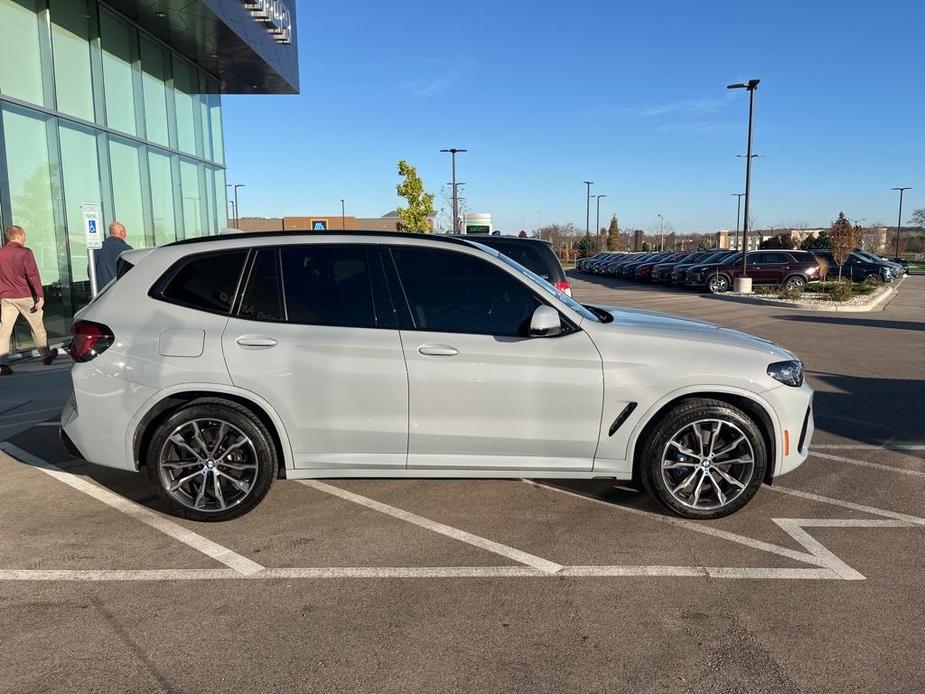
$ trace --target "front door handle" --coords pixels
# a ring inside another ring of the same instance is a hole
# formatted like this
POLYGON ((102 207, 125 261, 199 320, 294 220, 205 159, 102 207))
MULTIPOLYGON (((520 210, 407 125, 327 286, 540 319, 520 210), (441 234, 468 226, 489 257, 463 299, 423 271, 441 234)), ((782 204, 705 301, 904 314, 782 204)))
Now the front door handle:
POLYGON ((449 345, 437 344, 426 344, 419 346, 418 351, 421 355, 432 356, 441 356, 443 357, 454 356, 458 354, 459 350, 449 345))
POLYGON ((252 348, 271 348, 277 345, 278 341, 275 339, 270 337, 254 336, 243 336, 236 339, 237 344, 243 347, 252 348))

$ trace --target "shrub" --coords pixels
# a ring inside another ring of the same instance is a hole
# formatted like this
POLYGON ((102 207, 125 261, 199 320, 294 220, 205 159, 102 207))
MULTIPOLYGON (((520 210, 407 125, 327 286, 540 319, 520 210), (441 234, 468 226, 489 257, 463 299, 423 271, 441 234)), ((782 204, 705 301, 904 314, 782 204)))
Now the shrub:
POLYGON ((759 285, 754 287, 754 293, 761 295, 769 295, 773 293, 775 289, 771 286, 765 285, 759 285))
POLYGON ((854 291, 850 283, 837 283, 829 288, 828 293, 829 300, 837 302, 841 302, 849 300, 854 295, 854 291))
POLYGON ((800 287, 785 287, 780 288, 778 295, 779 299, 790 300, 799 300, 803 294, 803 289, 800 287))

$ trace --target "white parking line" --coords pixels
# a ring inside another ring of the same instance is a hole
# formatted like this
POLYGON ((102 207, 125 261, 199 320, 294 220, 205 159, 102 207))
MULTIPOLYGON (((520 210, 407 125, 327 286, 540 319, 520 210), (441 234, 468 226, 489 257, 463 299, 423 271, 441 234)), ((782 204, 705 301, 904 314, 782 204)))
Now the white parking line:
POLYGON ((555 573, 562 569, 562 565, 502 544, 385 504, 317 480, 299 480, 302 484, 322 492, 327 493, 429 530, 513 560, 549 574, 555 573))
POLYGON ((841 507, 861 512, 901 521, 915 525, 925 525, 925 518, 919 517, 859 504, 823 496, 773 484, 775 485, 764 485, 764 489, 805 499, 841 507))
POLYGON ((125 514, 212 558, 239 573, 245 575, 256 573, 263 570, 263 566, 176 523, 109 490, 87 481, 31 454, 7 442, 1 442, 0 449, 14 458, 38 469, 52 477, 125 514))
POLYGON ((865 467, 881 470, 921 477, 925 477, 925 472, 916 470, 911 470, 888 465, 873 463, 866 461, 858 460, 835 455, 820 453, 814 451, 810 451, 810 457, 813 457, 865 467))
POLYGON ((35 417, 35 415, 42 413, 60 413, 63 409, 60 407, 44 408, 33 410, 27 410, 14 414, 4 415, 0 416, 0 421, 5 421, 27 417, 35 417))
POLYGON ((886 443, 882 445, 858 444, 812 444, 811 453, 817 449, 846 450, 893 450, 897 451, 906 450, 925 450, 925 444, 905 443, 886 443))

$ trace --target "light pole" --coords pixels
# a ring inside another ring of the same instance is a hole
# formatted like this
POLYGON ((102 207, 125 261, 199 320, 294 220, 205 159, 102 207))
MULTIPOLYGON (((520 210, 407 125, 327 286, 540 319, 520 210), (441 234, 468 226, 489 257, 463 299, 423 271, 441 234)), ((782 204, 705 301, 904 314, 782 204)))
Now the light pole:
POLYGON ((239 187, 246 187, 246 184, 226 184, 226 187, 233 188, 234 203, 235 217, 234 216, 235 222, 234 228, 238 228, 240 218, 239 214, 238 191, 239 187))
POLYGON ((747 275, 747 237, 749 225, 750 185, 750 179, 752 159, 752 140, 754 105, 755 92, 760 81, 759 79, 752 79, 745 83, 738 83, 727 85, 727 89, 746 89, 749 94, 749 113, 746 161, 745 212, 744 223, 742 229, 742 275, 735 280, 735 289, 740 292, 751 293, 751 279, 747 275))
POLYGON ((342 208, 342 230, 345 230, 345 201, 344 199, 340 199, 341 204, 342 208))
POLYGON ((596 197, 596 238, 600 233, 600 199, 608 196, 605 194, 600 194, 592 197, 596 197))
POLYGON ((440 153, 450 153, 452 160, 452 182, 453 228, 453 234, 459 233, 458 216, 458 198, 456 180, 456 157, 457 153, 465 153, 469 150, 458 148, 440 149, 440 153))
POLYGON ((911 187, 895 187, 890 190, 899 191, 899 208, 895 246, 895 257, 900 258, 900 234, 901 228, 902 208, 904 191, 911 189, 911 187))
POLYGON ((664 252, 664 219, 662 215, 658 214, 660 221, 660 252, 664 252))
MULTIPOLYGON (((232 217, 232 219, 236 219, 237 216, 236 211, 235 204, 234 200, 230 200, 229 199, 228 204, 231 209, 232 217)), ((231 228, 235 228, 237 227, 233 227, 231 228)))
POLYGON ((732 195, 737 197, 737 212, 736 233, 735 240, 734 249, 738 247, 739 239, 740 223, 741 205, 741 201, 745 194, 743 193, 733 193, 732 195))
POLYGON ((590 225, 590 200, 591 196, 590 189, 594 182, 588 181, 582 181, 587 186, 586 205, 586 238, 590 237, 589 229, 590 225))

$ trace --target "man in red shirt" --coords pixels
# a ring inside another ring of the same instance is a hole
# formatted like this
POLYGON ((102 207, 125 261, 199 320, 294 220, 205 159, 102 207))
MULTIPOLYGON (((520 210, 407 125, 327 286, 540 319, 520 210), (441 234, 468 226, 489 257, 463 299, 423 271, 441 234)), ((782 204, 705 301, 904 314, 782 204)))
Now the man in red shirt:
POLYGON ((49 350, 43 320, 44 294, 33 252, 24 246, 26 238, 24 230, 18 226, 9 226, 5 231, 7 242, 0 250, 0 376, 13 374, 9 364, 10 341, 14 324, 18 316, 22 315, 29 325, 36 349, 42 354, 44 365, 50 365, 58 355, 58 349, 49 350))

